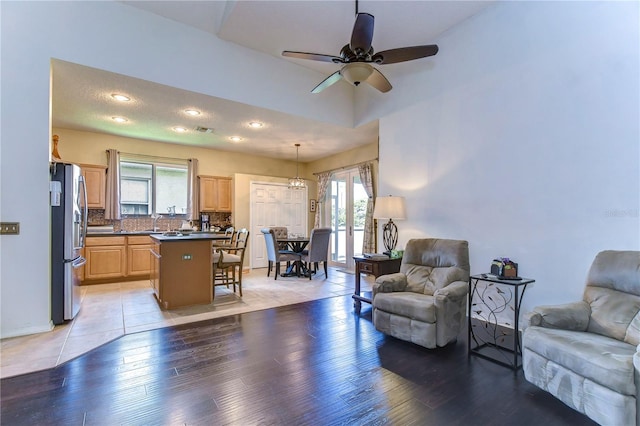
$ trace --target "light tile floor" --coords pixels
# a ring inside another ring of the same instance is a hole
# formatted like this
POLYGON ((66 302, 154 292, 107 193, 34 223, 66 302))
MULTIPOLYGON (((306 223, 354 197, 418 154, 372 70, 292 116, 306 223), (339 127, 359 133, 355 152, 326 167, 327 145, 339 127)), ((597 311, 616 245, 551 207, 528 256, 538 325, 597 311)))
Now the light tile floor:
MULTIPOLYGON (((266 277, 266 269, 255 269, 243 275, 243 297, 234 294, 232 290, 217 286, 213 304, 162 311, 157 303, 148 280, 83 286, 80 312, 74 320, 56 327, 50 332, 0 340, 0 377, 3 378, 54 367, 99 346, 126 334, 213 318, 354 293, 354 275, 329 267, 329 277, 325 278, 321 272, 311 280, 307 278, 283 278, 273 279, 273 275, 266 277)), ((362 276, 363 291, 369 289, 374 279, 369 276, 362 276)))

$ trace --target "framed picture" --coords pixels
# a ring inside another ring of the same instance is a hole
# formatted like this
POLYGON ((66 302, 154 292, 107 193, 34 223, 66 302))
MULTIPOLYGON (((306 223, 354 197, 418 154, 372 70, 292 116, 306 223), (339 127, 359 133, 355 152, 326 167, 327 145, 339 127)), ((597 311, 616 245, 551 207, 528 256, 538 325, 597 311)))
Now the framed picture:
POLYGON ((310 212, 315 212, 316 210, 316 203, 317 203, 315 199, 310 199, 310 212))

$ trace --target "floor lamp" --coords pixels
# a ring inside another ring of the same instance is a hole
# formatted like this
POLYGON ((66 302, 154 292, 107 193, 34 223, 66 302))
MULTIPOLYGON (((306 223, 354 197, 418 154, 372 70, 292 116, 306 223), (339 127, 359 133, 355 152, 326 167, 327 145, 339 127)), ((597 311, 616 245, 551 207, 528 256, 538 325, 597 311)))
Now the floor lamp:
POLYGON ((406 218, 405 205, 405 201, 404 197, 392 196, 383 196, 376 199, 373 217, 376 219, 388 219, 388 222, 384 225, 383 232, 383 240, 386 251, 383 253, 391 256, 391 251, 395 249, 397 242, 397 228, 392 219, 403 220, 406 218))

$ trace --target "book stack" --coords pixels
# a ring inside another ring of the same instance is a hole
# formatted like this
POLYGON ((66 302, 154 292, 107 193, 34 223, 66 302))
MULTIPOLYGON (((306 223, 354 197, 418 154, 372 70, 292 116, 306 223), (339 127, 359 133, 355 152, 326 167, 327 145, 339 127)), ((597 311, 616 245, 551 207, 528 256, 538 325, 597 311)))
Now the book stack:
POLYGON ((389 256, 385 255, 386 254, 374 253, 363 253, 363 256, 368 259, 377 260, 385 260, 389 259, 389 256))

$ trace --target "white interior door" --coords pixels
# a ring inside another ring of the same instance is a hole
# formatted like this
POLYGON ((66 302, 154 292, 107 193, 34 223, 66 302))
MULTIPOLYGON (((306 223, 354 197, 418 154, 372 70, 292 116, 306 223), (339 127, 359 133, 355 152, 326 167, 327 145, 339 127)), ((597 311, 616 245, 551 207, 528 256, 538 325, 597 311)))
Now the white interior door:
POLYGON ((328 202, 323 203, 325 208, 324 215, 332 230, 332 239, 330 245, 330 265, 353 270, 355 265, 353 256, 362 254, 364 231, 364 222, 368 197, 361 182, 359 173, 357 169, 350 169, 332 175, 326 198, 328 202))
POLYGON ((277 226, 287 226, 289 233, 308 235, 308 221, 306 209, 307 203, 307 188, 300 190, 290 190, 286 184, 251 182, 250 199, 251 235, 251 268, 267 267, 268 263, 266 256, 266 247, 261 229, 277 226))

